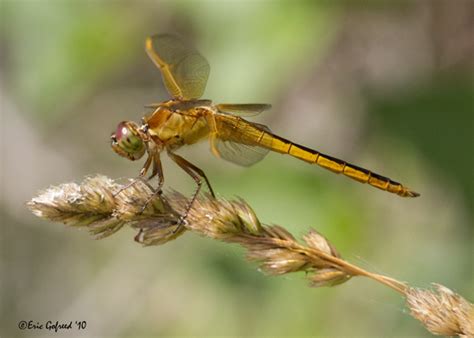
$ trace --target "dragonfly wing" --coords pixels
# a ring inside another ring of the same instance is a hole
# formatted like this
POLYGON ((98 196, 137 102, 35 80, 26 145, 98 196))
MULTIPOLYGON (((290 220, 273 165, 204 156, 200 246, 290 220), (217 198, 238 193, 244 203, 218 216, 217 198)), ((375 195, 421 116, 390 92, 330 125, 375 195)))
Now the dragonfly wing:
POLYGON ((191 46, 185 43, 181 38, 176 35, 168 34, 159 34, 147 38, 146 43, 146 52, 150 58, 160 70, 163 78, 164 83, 168 91, 174 98, 187 100, 196 99, 202 96, 206 85, 210 70, 209 62, 195 49, 191 46))
POLYGON ((271 104, 219 104, 215 107, 222 113, 227 113, 234 114, 242 116, 250 117, 258 115, 262 112, 271 108, 271 104))
POLYGON ((151 104, 147 104, 143 106, 146 108, 148 108, 155 109, 161 106, 163 104, 161 103, 153 103, 151 104))
POLYGON ((243 166, 250 166, 262 160, 268 153, 269 149, 259 146, 258 139, 262 132, 270 132, 269 128, 263 125, 246 121, 236 116, 216 115, 216 137, 211 139, 211 145, 213 153, 217 156, 235 164, 243 166))
POLYGON ((214 142, 214 149, 219 157, 235 164, 248 167, 258 162, 264 158, 270 150, 261 147, 242 144, 237 143, 232 141, 225 141, 218 138, 214 142))

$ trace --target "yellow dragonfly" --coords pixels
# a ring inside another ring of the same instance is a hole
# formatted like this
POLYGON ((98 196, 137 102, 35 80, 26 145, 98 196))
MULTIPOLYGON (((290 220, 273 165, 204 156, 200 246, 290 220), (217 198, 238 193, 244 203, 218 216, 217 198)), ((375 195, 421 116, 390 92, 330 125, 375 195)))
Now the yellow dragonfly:
POLYGON ((158 191, 162 188, 164 180, 160 158, 160 154, 166 150, 170 158, 196 181, 198 186, 190 205, 194 202, 204 179, 213 197, 214 193, 205 173, 201 169, 174 152, 183 146, 192 144, 208 139, 212 153, 216 156, 242 166, 250 166, 263 159, 269 151, 286 154, 308 163, 317 165, 338 174, 342 174, 352 179, 403 197, 415 197, 420 195, 397 182, 368 170, 295 143, 274 134, 264 125, 248 121, 243 117, 255 115, 270 108, 270 104, 213 104, 211 100, 200 99, 204 91, 210 70, 207 60, 194 48, 175 35, 169 34, 160 34, 146 38, 145 48, 148 55, 161 72, 164 83, 172 99, 161 103, 146 106, 153 109, 152 113, 144 117, 141 125, 130 121, 120 122, 111 137, 111 146, 116 153, 131 160, 138 160, 147 152, 147 158, 139 174, 140 179, 144 178, 150 167, 152 167, 150 179, 158 175, 159 180, 158 191))

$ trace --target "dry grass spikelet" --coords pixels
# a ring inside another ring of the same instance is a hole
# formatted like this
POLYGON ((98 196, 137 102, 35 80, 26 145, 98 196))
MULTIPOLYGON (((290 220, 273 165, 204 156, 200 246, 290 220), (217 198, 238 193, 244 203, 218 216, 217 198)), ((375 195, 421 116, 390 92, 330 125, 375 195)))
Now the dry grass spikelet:
POLYGON ((414 288, 408 288, 406 296, 407 304, 411 312, 412 316, 419 320, 433 334, 449 336, 474 337, 474 306, 462 297, 446 287, 439 284, 433 283, 434 290, 414 288))
POLYGON ((335 247, 321 234, 311 229, 303 238, 303 242, 299 241, 283 227, 277 225, 267 226, 262 224, 253 210, 243 199, 229 200, 221 198, 214 199, 209 195, 202 195, 198 197, 184 222, 181 218, 189 204, 189 199, 177 192, 172 191, 166 194, 155 194, 147 183, 140 181, 128 186, 121 185, 103 175, 85 178, 81 184, 69 183, 49 188, 26 204, 36 216, 53 221, 87 229, 97 238, 103 238, 111 235, 125 225, 138 230, 135 240, 144 245, 159 245, 178 238, 187 230, 192 231, 202 236, 226 242, 239 244, 247 249, 247 259, 258 263, 261 271, 271 275, 280 275, 294 272, 303 271, 311 286, 317 287, 337 285, 357 276, 365 276, 395 290, 405 297, 412 316, 417 319, 433 334, 467 337, 474 337, 474 309, 472 304, 444 286, 434 284, 436 290, 426 290, 410 287, 406 284, 390 277, 369 272, 342 259, 335 247))
POLYGON ((58 186, 48 188, 39 195, 26 204, 34 214, 39 217, 77 227, 87 227, 90 232, 98 238, 103 238, 109 236, 119 230, 126 222, 113 216, 116 206, 116 200, 113 195, 118 186, 110 179, 104 176, 87 177, 81 184, 71 183, 62 184, 58 186))

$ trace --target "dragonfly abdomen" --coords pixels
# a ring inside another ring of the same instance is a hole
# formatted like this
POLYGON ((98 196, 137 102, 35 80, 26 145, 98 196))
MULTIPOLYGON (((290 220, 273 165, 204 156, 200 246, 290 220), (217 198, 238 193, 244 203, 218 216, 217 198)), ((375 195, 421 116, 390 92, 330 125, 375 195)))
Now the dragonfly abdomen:
POLYGON ((352 179, 362 183, 367 183, 372 186, 385 191, 396 194, 403 197, 416 197, 420 194, 410 190, 401 184, 388 178, 344 161, 321 153, 312 149, 299 145, 278 136, 264 132, 260 138, 259 143, 263 146, 275 151, 286 154, 309 163, 314 164, 338 174, 342 174, 352 179))

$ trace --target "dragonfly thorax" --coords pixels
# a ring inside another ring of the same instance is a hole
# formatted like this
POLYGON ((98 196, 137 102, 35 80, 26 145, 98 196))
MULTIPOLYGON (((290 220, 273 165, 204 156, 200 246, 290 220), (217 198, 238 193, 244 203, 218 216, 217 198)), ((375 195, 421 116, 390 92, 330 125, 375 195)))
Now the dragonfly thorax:
POLYGON ((123 157, 127 158, 133 161, 141 158, 144 154, 146 150, 146 146, 139 131, 139 127, 136 123, 129 121, 123 121, 118 124, 115 134, 114 132, 111 136, 111 146, 114 151, 119 155, 123 157))

